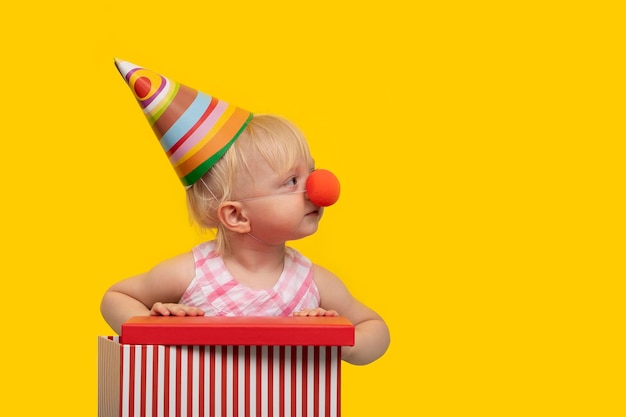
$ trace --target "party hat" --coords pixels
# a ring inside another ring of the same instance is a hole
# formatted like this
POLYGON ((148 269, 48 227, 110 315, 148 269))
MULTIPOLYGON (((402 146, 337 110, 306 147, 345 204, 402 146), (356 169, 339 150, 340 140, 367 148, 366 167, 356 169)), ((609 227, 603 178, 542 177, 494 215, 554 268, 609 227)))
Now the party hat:
POLYGON ((230 104, 131 63, 116 59, 115 65, 129 86, 171 163, 184 186, 190 187, 222 157, 244 129, 253 116, 250 112, 230 104))

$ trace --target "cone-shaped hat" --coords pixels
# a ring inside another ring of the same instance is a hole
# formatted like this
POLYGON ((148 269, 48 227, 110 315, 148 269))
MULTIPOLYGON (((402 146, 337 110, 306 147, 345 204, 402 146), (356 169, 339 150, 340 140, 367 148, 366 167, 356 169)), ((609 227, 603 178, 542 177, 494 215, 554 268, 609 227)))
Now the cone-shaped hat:
POLYGON ((127 83, 138 102, 183 185, 190 187, 218 161, 241 133, 252 117, 250 112, 169 79, 163 76, 128 62, 116 59, 115 63, 120 73, 127 83))

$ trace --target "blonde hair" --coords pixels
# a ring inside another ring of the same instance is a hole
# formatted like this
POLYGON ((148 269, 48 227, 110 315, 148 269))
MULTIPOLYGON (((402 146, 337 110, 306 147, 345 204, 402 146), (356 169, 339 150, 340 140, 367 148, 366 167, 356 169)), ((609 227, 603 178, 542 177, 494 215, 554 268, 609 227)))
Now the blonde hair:
POLYGON ((229 247, 223 227, 219 222, 217 211, 219 204, 233 199, 237 190, 233 189, 236 182, 243 175, 247 175, 251 179, 255 178, 251 168, 251 160, 261 157, 275 171, 281 173, 286 171, 295 165, 298 161, 305 160, 312 165, 313 161, 304 135, 289 121, 280 117, 271 115, 255 115, 245 129, 231 147, 217 163, 187 191, 187 202, 192 220, 202 229, 216 229, 217 252, 221 254, 228 251, 229 247))

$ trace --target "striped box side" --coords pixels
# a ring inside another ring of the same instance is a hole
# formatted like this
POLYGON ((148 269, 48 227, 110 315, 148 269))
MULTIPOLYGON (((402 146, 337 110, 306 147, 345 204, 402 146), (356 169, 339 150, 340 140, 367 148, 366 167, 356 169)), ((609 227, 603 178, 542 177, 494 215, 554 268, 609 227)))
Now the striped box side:
POLYGON ((185 417, 231 416, 332 417, 340 416, 340 348, 335 346, 197 346, 121 345, 122 376, 120 412, 121 417, 185 417))

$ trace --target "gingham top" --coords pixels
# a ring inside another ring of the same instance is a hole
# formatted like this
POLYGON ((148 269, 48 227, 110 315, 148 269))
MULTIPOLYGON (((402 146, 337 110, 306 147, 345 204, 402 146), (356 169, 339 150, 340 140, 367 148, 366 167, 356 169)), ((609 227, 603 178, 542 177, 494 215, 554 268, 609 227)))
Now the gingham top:
POLYGON ((320 299, 318 290, 313 280, 312 263, 305 257, 297 251, 291 248, 286 248, 283 272, 272 289, 253 289, 239 283, 228 271, 221 256, 215 251, 215 241, 208 241, 197 246, 192 249, 195 262, 195 276, 183 294, 180 303, 197 307, 203 310, 207 316, 288 316, 303 308, 318 308, 320 299))

